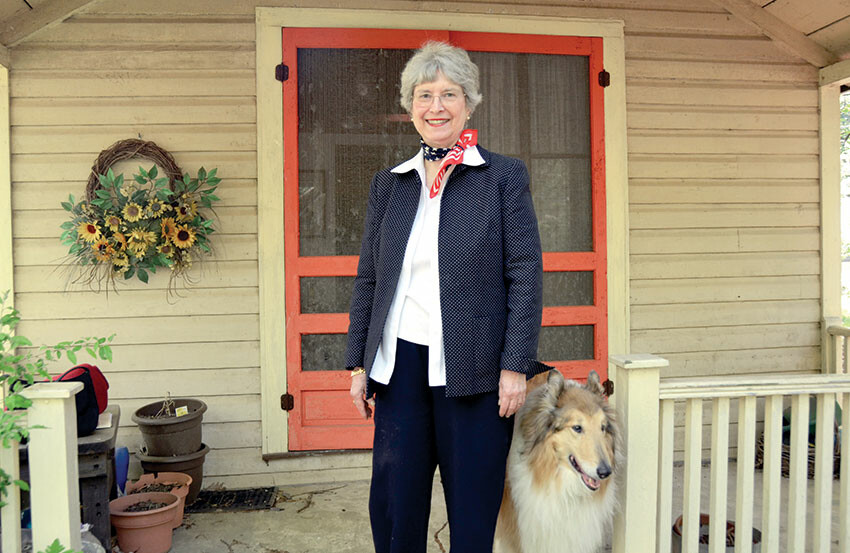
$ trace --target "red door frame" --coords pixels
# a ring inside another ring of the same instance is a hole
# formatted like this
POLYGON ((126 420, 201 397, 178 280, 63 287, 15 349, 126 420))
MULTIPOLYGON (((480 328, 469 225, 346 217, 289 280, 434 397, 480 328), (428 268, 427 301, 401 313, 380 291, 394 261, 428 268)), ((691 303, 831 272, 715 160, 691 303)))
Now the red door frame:
POLYGON ((593 252, 543 252, 543 263, 545 272, 576 271, 593 271, 593 306, 544 307, 542 326, 594 325, 594 359, 579 361, 548 361, 568 377, 583 379, 591 369, 596 370, 604 380, 607 374, 607 281, 603 88, 597 84, 597 77, 603 68, 602 38, 420 30, 309 28, 283 28, 282 33, 283 63, 290 68, 289 77, 283 84, 284 179, 287 388, 295 397, 295 404, 289 415, 289 450, 300 450, 369 448, 372 442, 373 424, 359 419, 348 396, 350 378, 347 372, 338 370, 301 372, 301 336, 305 334, 345 334, 348 327, 348 313, 300 313, 300 277, 356 276, 358 256, 300 256, 298 174, 298 93, 297 48, 370 48, 415 49, 428 39, 445 41, 472 51, 576 55, 589 57, 591 166, 592 192, 593 252))

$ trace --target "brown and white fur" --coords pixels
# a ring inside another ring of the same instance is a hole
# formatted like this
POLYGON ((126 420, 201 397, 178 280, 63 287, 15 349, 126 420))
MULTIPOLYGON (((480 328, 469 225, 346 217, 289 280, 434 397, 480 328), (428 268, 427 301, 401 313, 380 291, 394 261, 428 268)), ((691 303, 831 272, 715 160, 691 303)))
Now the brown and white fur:
POLYGON ((595 553, 603 544, 616 509, 616 488, 614 474, 618 465, 617 426, 613 410, 607 404, 596 372, 591 373, 585 386, 566 380, 556 369, 536 378, 546 380, 529 394, 525 404, 516 415, 512 444, 508 458, 505 488, 496 530, 495 553, 595 553))

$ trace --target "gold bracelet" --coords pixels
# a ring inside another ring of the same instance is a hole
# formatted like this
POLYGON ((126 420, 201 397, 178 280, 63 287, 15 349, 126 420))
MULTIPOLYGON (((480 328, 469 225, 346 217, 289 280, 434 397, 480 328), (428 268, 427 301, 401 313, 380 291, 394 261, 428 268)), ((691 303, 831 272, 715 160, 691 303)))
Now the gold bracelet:
POLYGON ((361 367, 360 367, 353 369, 351 372, 351 377, 358 375, 367 373, 365 369, 361 367))

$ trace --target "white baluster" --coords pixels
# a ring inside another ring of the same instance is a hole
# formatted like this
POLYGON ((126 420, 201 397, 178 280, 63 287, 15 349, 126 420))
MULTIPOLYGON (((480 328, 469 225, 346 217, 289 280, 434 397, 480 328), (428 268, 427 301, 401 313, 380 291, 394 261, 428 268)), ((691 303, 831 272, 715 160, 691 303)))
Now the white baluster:
POLYGON ((671 549, 672 502, 674 447, 674 422, 675 400, 662 400, 661 405, 659 439, 658 497, 658 514, 657 525, 658 553, 670 553, 671 549))
POLYGON ((788 522, 788 553, 805 553, 806 531, 806 503, 807 487, 809 415, 809 394, 800 394, 792 396, 791 447, 788 522))
POLYGON ((817 395, 817 412, 816 416, 817 426, 815 445, 816 449, 815 468, 814 511, 813 530, 814 542, 813 553, 830 553, 832 485, 834 450, 835 394, 827 393, 817 395))
POLYGON ((783 396, 779 395, 773 395, 766 398, 764 421, 764 459, 763 484, 762 537, 762 553, 779 553, 780 517, 781 454, 782 434, 782 418, 783 396))
POLYGON ((683 553, 698 553, 700 513, 702 443, 702 399, 691 399, 687 401, 685 427, 684 497, 683 504, 683 524, 682 531, 683 553))
POLYGON ((739 399, 737 468, 735 553, 752 553, 753 505, 752 501, 754 480, 755 434, 756 422, 756 397, 750 396, 739 399))
POLYGON ((729 418, 730 402, 729 398, 715 398, 713 402, 712 427, 710 509, 709 514, 710 518, 709 553, 726 553, 726 532, 727 486, 729 455, 728 449, 729 439, 729 418))

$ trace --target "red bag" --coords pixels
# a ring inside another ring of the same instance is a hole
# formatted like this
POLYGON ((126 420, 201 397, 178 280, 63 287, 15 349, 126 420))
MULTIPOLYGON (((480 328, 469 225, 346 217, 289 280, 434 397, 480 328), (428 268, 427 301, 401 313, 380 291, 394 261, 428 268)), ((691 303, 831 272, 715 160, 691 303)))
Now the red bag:
POLYGON ((78 436, 85 436, 93 433, 97 425, 98 415, 105 410, 108 402, 108 382, 98 367, 88 364, 80 364, 60 375, 54 377, 53 381, 78 381, 83 383, 84 387, 75 397, 77 416, 77 424, 78 436))

